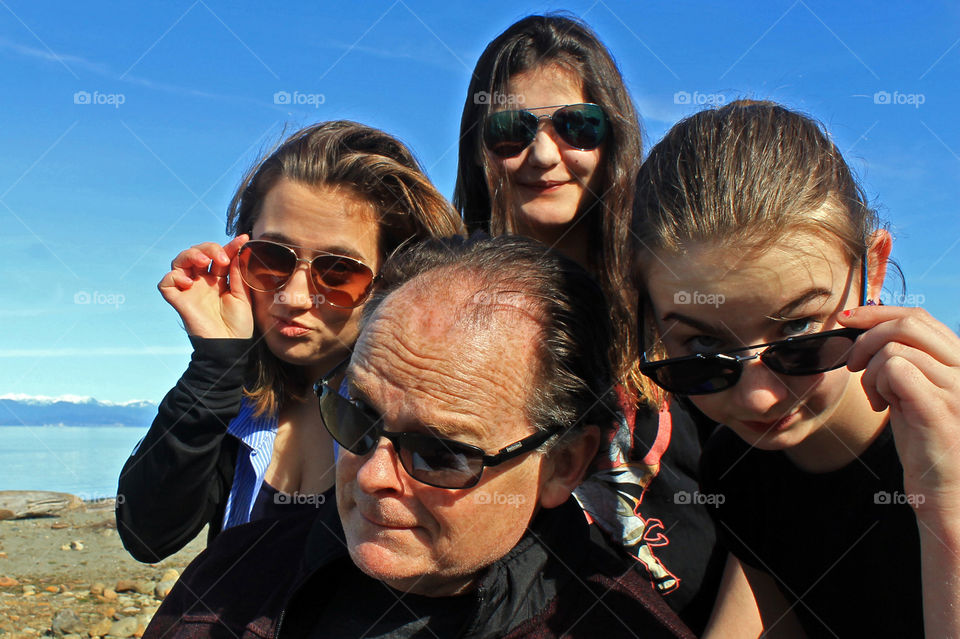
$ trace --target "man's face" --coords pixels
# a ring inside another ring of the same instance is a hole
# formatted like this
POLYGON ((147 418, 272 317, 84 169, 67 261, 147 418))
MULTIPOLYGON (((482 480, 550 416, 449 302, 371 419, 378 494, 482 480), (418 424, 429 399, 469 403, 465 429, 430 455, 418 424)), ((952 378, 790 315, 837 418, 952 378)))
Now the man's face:
MULTIPOLYGON (((478 446, 490 454, 535 432, 523 413, 534 371, 534 348, 538 334, 536 323, 521 311, 506 311, 486 328, 454 326, 454 313, 460 299, 437 304, 438 295, 422 295, 406 286, 388 298, 361 333, 347 374, 350 394, 383 416, 387 431, 430 433, 478 446)), ((399 590, 434 596, 452 595, 470 589, 478 572, 506 554, 520 540, 536 509, 549 462, 537 451, 484 470, 479 484, 468 489, 440 489, 416 481, 403 469, 391 443, 383 437, 373 451, 361 457, 342 449, 337 465, 337 500, 351 558, 361 570, 399 590)))

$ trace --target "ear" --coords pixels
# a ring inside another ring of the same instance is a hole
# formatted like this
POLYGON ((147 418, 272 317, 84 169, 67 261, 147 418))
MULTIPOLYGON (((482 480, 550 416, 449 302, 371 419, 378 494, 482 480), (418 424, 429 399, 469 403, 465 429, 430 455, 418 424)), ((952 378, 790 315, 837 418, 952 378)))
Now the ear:
POLYGON ((599 428, 593 425, 584 427, 575 440, 568 442, 548 453, 544 461, 541 478, 540 505, 544 508, 558 507, 567 501, 571 493, 581 482, 584 474, 599 450, 600 436, 599 428))
POLYGON ((881 294, 892 246, 892 237, 887 230, 879 229, 871 237, 867 251, 868 281, 867 300, 873 300, 879 299, 881 294))

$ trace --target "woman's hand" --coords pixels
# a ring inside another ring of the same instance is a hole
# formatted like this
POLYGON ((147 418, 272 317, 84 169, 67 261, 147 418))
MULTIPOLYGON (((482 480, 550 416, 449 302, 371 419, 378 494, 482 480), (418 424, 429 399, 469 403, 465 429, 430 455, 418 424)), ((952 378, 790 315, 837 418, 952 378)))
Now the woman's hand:
POLYGON ((879 411, 888 407, 897 449, 904 469, 904 489, 921 518, 926 512, 951 521, 960 521, 960 337, 922 309, 872 305, 847 311, 838 318, 841 324, 849 327, 870 329, 854 345, 847 367, 852 371, 864 370, 862 383, 873 409, 879 411))
POLYGON ((170 271, 159 281, 158 288, 164 299, 177 310, 189 335, 207 338, 252 338, 254 326, 250 295, 240 276, 237 256, 242 245, 249 240, 249 235, 240 235, 224 246, 211 242, 196 245, 178 254, 172 262, 170 271))

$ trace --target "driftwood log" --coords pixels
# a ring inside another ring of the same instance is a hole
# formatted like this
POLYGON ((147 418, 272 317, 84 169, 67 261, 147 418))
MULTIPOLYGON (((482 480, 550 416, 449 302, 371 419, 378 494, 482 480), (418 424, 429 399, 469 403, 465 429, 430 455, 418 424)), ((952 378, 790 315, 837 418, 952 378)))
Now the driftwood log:
POLYGON ((19 519, 35 517, 54 516, 65 510, 71 510, 83 506, 83 501, 78 497, 68 493, 45 491, 0 491, 0 520, 9 519, 19 519))

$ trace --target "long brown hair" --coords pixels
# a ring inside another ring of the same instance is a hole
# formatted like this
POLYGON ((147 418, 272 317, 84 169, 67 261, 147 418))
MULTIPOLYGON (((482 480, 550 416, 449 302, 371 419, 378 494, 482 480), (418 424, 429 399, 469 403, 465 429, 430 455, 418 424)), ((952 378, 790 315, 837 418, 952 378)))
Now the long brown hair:
POLYGON ((469 86, 461 120, 458 172, 453 201, 470 230, 481 229, 496 234, 513 232, 508 191, 495 185, 493 195, 487 179, 496 172, 483 149, 482 124, 496 96, 505 95, 509 79, 516 74, 552 65, 571 71, 581 82, 586 100, 602 106, 612 130, 603 145, 600 182, 583 212, 588 229, 588 246, 592 249, 588 269, 598 280, 608 300, 617 337, 609 354, 617 378, 633 387, 643 386, 637 369, 634 310, 636 295, 631 290, 628 271, 627 251, 630 214, 636 175, 642 155, 642 132, 635 108, 613 57, 593 31, 581 21, 571 17, 551 14, 528 16, 512 25, 489 44, 479 58, 469 86))
MULTIPOLYGON (((315 124, 295 132, 249 170, 237 190, 228 208, 227 233, 235 235, 251 233, 269 190, 281 179, 289 179, 309 186, 348 187, 374 207, 378 214, 380 254, 387 256, 408 240, 463 234, 463 224, 450 205, 431 183, 409 149, 397 139, 377 129, 350 121, 333 121, 315 124)), ((252 360, 246 395, 256 403, 256 415, 278 412, 285 398, 301 399, 305 385, 296 367, 277 358, 261 339, 252 360)))

